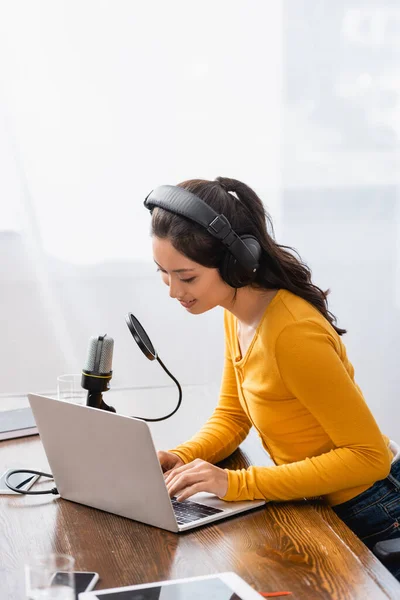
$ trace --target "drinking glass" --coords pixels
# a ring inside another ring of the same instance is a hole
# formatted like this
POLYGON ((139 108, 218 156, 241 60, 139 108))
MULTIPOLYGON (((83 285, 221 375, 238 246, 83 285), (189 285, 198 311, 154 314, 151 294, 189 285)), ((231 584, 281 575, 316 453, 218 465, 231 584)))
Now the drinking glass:
POLYGON ((63 400, 77 404, 85 404, 86 402, 87 391, 81 387, 81 374, 66 374, 58 376, 57 381, 57 396, 59 400, 63 400))
POLYGON ((75 600, 75 584, 74 569, 75 559, 70 555, 51 553, 53 554, 39 555, 31 558, 25 566, 26 596, 29 600, 75 600))

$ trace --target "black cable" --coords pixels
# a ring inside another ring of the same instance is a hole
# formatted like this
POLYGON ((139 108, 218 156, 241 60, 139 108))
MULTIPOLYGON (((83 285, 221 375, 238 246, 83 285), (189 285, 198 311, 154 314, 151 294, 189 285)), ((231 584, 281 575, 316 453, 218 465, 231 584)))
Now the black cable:
POLYGON ((26 469, 16 469, 18 470, 13 470, 9 472, 5 478, 5 483, 8 488, 17 493, 22 494, 31 495, 54 494, 58 494, 57 488, 55 487, 49 490, 43 491, 25 491, 18 488, 13 487, 8 481, 11 476, 15 474, 22 473, 26 474, 26 473, 43 476, 48 478, 53 479, 53 475, 42 472, 26 469))
POLYGON ((179 392, 179 396, 178 403, 175 409, 169 414, 163 417, 151 419, 152 418, 136 417, 132 416, 132 418, 136 418, 148 422, 156 422, 164 420, 172 416, 179 408, 181 404, 182 398, 182 390, 180 385, 176 378, 175 378, 165 366, 161 360, 157 355, 156 359, 164 370, 169 376, 176 384, 178 388, 179 392))

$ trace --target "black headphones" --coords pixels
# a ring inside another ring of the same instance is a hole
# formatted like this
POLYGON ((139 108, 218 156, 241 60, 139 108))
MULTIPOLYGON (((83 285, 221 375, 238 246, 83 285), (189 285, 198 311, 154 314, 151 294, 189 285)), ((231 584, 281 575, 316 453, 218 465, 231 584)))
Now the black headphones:
POLYGON ((152 191, 146 198, 144 202, 145 207, 151 211, 156 206, 171 212, 185 217, 204 227, 211 235, 221 241, 227 249, 219 267, 220 274, 224 281, 233 288, 239 288, 247 285, 253 281, 259 267, 259 261, 261 254, 261 247, 257 239, 251 235, 238 235, 232 228, 227 218, 223 215, 216 212, 207 204, 196 195, 182 188, 175 186, 163 185, 152 191))

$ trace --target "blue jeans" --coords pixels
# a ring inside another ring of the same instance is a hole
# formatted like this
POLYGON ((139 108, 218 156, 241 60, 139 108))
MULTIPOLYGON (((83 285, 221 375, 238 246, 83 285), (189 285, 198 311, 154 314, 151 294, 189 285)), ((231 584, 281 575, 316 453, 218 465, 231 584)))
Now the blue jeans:
MULTIPOLYGON (((346 524, 371 550, 377 542, 400 537, 400 459, 392 465, 390 473, 385 479, 377 482, 367 490, 346 502, 332 507, 334 511, 346 524)), ((387 567, 400 582, 400 562, 387 567)))

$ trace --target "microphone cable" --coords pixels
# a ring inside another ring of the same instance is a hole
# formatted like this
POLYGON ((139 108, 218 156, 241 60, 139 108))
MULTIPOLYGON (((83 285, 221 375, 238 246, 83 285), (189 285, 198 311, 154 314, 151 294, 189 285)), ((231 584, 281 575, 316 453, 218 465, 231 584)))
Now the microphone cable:
MULTIPOLYGON (((58 495, 59 493, 56 487, 49 489, 51 490, 37 491, 31 491, 19 489, 18 487, 14 487, 9 483, 9 479, 12 475, 17 474, 30 474, 37 475, 53 479, 53 475, 46 473, 38 471, 26 469, 17 469, 9 472, 5 478, 5 483, 8 488, 13 491, 20 494, 29 495, 36 495, 51 494, 58 495)), ((29 478, 19 484, 21 486, 28 482, 32 478, 29 478)))

